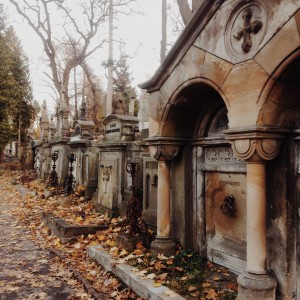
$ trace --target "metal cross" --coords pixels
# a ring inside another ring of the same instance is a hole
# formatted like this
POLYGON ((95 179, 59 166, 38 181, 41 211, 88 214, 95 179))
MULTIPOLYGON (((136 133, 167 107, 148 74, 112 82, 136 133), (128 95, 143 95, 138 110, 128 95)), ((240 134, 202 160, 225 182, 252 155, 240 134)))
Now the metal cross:
POLYGON ((251 33, 256 34, 262 27, 262 21, 258 20, 251 21, 252 15, 252 9, 249 7, 243 11, 242 16, 244 22, 243 23, 243 28, 238 30, 234 36, 233 36, 236 40, 240 41, 243 36, 243 42, 241 46, 241 47, 245 53, 248 53, 252 45, 251 38, 251 33))

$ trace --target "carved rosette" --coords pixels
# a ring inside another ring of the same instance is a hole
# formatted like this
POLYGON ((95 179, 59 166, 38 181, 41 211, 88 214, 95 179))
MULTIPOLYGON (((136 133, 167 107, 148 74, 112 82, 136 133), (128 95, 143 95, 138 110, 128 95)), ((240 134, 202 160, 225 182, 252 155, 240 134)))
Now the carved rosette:
POLYGON ((247 161, 272 160, 279 154, 281 145, 285 135, 283 130, 280 130, 280 132, 276 132, 272 129, 269 133, 267 130, 257 129, 259 130, 245 130, 241 132, 230 130, 227 131, 227 138, 232 141, 232 148, 236 156, 240 159, 247 161))
POLYGON ((183 142, 183 140, 174 139, 161 137, 162 138, 150 138, 146 140, 146 145, 148 146, 150 155, 155 159, 159 161, 167 161, 175 159, 180 153, 183 142))

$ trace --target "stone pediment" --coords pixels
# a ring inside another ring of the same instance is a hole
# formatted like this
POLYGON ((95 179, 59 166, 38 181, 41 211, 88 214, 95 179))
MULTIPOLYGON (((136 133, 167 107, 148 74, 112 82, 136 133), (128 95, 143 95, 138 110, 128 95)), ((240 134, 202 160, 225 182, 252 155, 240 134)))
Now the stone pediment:
POLYGON ((77 128, 75 127, 79 125, 81 128, 82 129, 94 129, 95 123, 93 121, 81 120, 76 120, 73 124, 73 128, 77 128))
MULTIPOLYGON (((259 52, 288 21, 295 12, 299 9, 299 5, 297 1, 289 1, 289 4, 282 0, 270 1, 252 0, 246 1, 235 0, 231 1, 217 0, 205 0, 171 49, 163 62, 151 79, 139 85, 140 88, 145 89, 150 93, 160 90, 166 80, 172 76, 177 67, 180 68, 180 73, 185 73, 189 67, 186 62, 192 60, 191 56, 197 49, 230 64, 235 64, 249 60, 255 57, 259 52)), ((196 62, 201 69, 201 56, 196 62)))
POLYGON ((139 119, 137 117, 125 115, 110 115, 103 120, 103 124, 105 127, 105 138, 114 140, 117 139, 125 139, 130 138, 133 134, 135 129, 138 128, 139 119))
POLYGON ((74 130, 75 131, 73 136, 71 139, 71 141, 77 141, 83 138, 87 138, 92 135, 93 131, 95 127, 95 123, 93 121, 83 120, 77 120, 73 123, 72 127, 74 130))

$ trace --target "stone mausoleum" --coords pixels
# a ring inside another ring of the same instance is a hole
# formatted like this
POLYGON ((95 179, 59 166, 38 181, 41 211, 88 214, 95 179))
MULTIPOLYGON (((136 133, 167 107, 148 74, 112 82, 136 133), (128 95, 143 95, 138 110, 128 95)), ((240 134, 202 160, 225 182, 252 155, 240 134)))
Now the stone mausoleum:
POLYGON ((157 236, 151 246, 153 253, 163 250, 172 253, 176 240, 187 248, 193 248, 213 261, 230 268, 239 275, 238 280, 239 288, 238 299, 300 299, 300 221, 299 217, 300 163, 300 0, 205 0, 200 7, 158 70, 151 79, 139 86, 150 94, 149 101, 150 112, 149 129, 150 137, 145 141, 152 156, 158 163, 157 177, 154 181, 157 185, 157 236))

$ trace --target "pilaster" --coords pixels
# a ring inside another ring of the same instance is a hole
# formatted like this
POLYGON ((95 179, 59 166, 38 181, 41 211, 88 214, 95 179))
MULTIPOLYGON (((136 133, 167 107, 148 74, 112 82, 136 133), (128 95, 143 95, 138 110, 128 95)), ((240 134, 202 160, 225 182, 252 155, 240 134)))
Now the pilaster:
POLYGON ((256 127, 257 128, 244 128, 240 130, 226 130, 227 138, 232 141, 232 147, 235 154, 238 158, 246 161, 247 165, 247 267, 244 274, 238 277, 239 290, 237 299, 275 300, 276 280, 268 275, 267 268, 266 221, 266 178, 265 161, 274 159, 278 155, 285 131, 281 129, 256 127))
POLYGON ((155 240, 151 244, 151 252, 152 256, 156 256, 160 253, 167 255, 171 255, 175 254, 176 244, 171 237, 171 206, 170 183, 170 161, 176 158, 180 153, 181 147, 183 143, 183 139, 178 139, 166 137, 156 137, 154 138, 150 138, 146 140, 146 144, 149 148, 150 155, 158 161, 158 184, 157 207, 157 235, 155 240))

